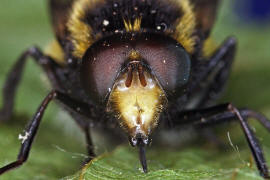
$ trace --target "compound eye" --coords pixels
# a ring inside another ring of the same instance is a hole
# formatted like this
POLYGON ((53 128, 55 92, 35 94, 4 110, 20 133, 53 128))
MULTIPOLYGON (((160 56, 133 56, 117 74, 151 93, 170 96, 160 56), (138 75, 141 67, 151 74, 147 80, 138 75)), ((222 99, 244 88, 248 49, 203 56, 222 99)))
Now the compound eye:
POLYGON ((157 35, 153 35, 149 36, 145 36, 147 40, 143 40, 137 44, 136 48, 140 53, 142 57, 149 65, 153 73, 156 77, 164 90, 168 96, 174 95, 181 92, 181 90, 187 83, 189 79, 190 73, 191 63, 189 55, 182 46, 173 39, 169 37, 165 36, 157 35))
POLYGON ((83 58, 81 69, 81 83, 83 87, 91 99, 99 103, 103 103, 110 92, 114 82, 118 75, 121 69, 121 66, 126 58, 128 52, 130 48, 125 41, 119 42, 113 38, 108 38, 99 41, 90 47, 85 54, 83 58))
POLYGON ((136 52, 136 60, 140 61, 148 66, 151 72, 156 78, 168 97, 177 94, 184 86, 188 81, 190 73, 190 59, 188 54, 180 44, 170 37, 157 34, 142 33, 135 36, 127 34, 122 36, 112 36, 102 39, 91 46, 86 52, 83 58, 81 69, 81 82, 83 87, 93 100, 100 102, 105 102, 111 91, 115 81, 121 72, 126 63, 134 58, 131 52, 136 52))

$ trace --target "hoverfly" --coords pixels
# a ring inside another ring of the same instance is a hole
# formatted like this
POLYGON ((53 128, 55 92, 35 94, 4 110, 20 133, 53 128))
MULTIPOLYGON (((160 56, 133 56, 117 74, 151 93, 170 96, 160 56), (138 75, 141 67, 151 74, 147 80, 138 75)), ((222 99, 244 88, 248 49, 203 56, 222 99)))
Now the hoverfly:
POLYGON ((44 69, 52 85, 52 89, 42 102, 26 130, 27 136, 22 144, 17 160, 0 168, 0 175, 23 164, 27 160, 31 147, 44 113, 48 105, 52 100, 56 100, 71 114, 75 121, 85 131, 89 157, 95 156, 89 130, 89 125, 84 118, 91 119, 94 123, 107 122, 114 123, 127 134, 130 144, 139 148, 139 156, 143 171, 147 173, 147 163, 145 155, 145 147, 151 143, 151 135, 157 126, 164 122, 169 122, 167 113, 174 128, 185 124, 198 125, 208 125, 230 121, 235 121, 239 122, 245 135, 258 169, 263 177, 269 177, 268 170, 262 150, 247 121, 251 117, 256 119, 266 128, 270 131, 270 122, 262 115, 250 109, 239 109, 230 103, 211 106, 209 104, 216 101, 228 78, 234 57, 236 46, 235 38, 229 37, 208 57, 204 54, 205 43, 209 36, 214 23, 219 0, 76 0, 49 0, 52 22, 57 41, 52 52, 45 54, 37 47, 33 47, 25 51, 20 57, 10 72, 3 90, 4 102, 0 114, 1 120, 9 119, 12 113, 14 97, 26 59, 30 56, 44 69), (187 108, 192 104, 192 109, 187 108))

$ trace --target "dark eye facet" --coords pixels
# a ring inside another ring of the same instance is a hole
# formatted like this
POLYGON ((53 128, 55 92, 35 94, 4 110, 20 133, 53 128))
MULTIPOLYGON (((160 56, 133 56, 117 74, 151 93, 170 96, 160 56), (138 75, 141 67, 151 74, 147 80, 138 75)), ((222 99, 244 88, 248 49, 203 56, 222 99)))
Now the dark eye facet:
POLYGON ((189 56, 182 46, 173 39, 169 37, 162 35, 150 33, 142 33, 137 35, 135 34, 125 33, 127 34, 115 35, 100 40, 91 46, 84 55, 81 70, 81 81, 84 88, 91 97, 99 102, 103 102, 110 93, 115 82, 115 81, 121 72, 132 58, 132 52, 135 52, 140 57, 136 59, 147 65, 160 84, 167 96, 172 96, 187 83, 190 73, 190 60, 189 56))

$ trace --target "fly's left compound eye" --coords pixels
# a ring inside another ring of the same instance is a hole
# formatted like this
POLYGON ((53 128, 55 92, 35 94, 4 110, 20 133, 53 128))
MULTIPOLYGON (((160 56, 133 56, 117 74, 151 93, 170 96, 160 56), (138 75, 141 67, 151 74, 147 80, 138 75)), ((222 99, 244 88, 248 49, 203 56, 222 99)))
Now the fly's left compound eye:
POLYGON ((105 99, 109 94, 112 89, 115 80, 121 70, 122 65, 126 59, 131 48, 125 41, 119 41, 115 36, 110 38, 106 38, 99 41, 94 44, 88 49, 83 58, 82 66, 81 71, 81 82, 84 88, 90 97, 94 100, 99 103, 104 103, 105 99))

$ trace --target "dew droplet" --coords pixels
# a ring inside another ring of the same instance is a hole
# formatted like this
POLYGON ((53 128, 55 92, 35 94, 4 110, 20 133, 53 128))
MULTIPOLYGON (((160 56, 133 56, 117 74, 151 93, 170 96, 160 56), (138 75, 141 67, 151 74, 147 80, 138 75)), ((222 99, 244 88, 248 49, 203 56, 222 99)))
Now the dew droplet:
POLYGON ((162 23, 156 26, 157 30, 162 31, 166 31, 167 29, 167 24, 163 22, 162 23))
POLYGON ((110 25, 109 24, 109 21, 105 19, 103 21, 103 25, 106 26, 110 25))
POLYGON ((156 10, 154 8, 152 11, 151 9, 151 14, 155 14, 156 12, 156 10))
POLYGON ((117 8, 118 7, 118 3, 114 3, 113 6, 113 7, 117 8))

